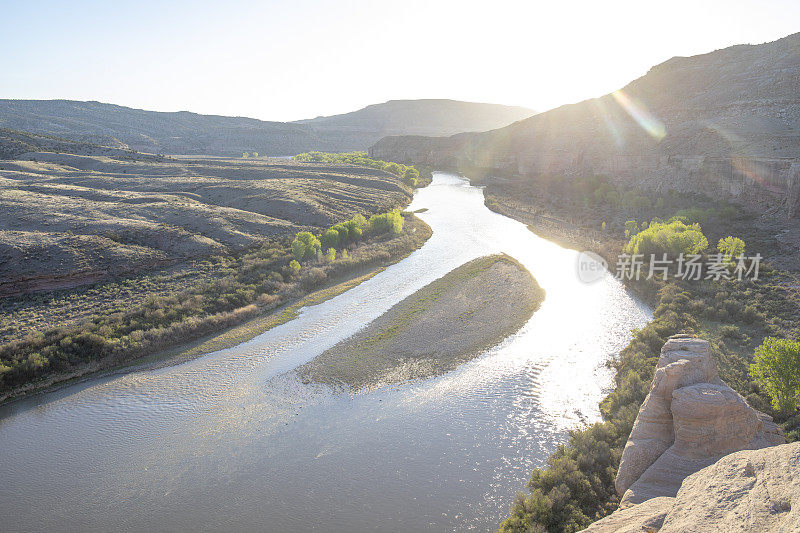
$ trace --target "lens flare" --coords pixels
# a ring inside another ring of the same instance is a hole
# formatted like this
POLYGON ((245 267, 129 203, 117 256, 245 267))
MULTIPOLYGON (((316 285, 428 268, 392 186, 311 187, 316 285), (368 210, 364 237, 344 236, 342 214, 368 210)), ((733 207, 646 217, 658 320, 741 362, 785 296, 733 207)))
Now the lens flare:
POLYGON ((644 107, 644 105, 627 95, 621 89, 611 93, 615 99, 630 116, 650 135, 657 140, 661 140, 666 134, 666 129, 664 124, 644 107))
POLYGON ((624 141, 619 128, 606 106, 606 99, 602 98, 598 98, 593 101, 598 113, 602 120, 608 132, 611 136, 616 147, 619 148, 623 147, 624 141))

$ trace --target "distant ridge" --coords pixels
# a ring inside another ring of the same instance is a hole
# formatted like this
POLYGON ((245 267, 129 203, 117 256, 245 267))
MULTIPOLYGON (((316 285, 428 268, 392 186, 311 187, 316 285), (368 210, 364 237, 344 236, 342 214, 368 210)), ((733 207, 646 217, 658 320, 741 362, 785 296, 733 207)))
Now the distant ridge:
POLYGON ((374 104, 353 112, 298 121, 294 123, 309 125, 319 135, 341 134, 344 142, 351 146, 369 146, 384 136, 405 135, 446 136, 464 132, 478 132, 496 129, 529 117, 535 114, 533 110, 523 107, 459 101, 446 99, 422 99, 418 100, 391 100, 381 104, 374 104))
POLYGON ((443 100, 402 100, 373 105, 352 113, 288 123, 266 121, 250 118, 199 114, 185 111, 175 112, 157 112, 92 101, 52 100, 7 100, 0 100, 0 128, 53 136, 108 145, 126 145, 135 150, 166 154, 193 154, 236 155, 246 151, 256 151, 263 155, 290 155, 309 150, 331 151, 364 150, 386 134, 450 135, 462 131, 483 131, 506 125, 518 119, 530 116, 533 112, 524 108, 443 100))

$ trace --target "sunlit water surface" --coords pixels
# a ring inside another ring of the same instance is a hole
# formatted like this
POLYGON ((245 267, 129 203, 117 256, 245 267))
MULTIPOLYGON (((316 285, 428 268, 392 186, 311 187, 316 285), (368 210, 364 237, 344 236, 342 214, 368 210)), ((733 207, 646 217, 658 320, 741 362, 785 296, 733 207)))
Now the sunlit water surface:
POLYGON ((575 273, 576 253, 537 237, 522 224, 486 209, 482 191, 457 176, 438 173, 432 185, 419 191, 409 209, 428 208, 421 216, 435 232, 419 251, 342 295, 307 309, 297 318, 246 343, 177 366, 97 379, 0 407, 0 527, 3 531, 52 530, 342 531, 490 530, 497 526, 530 474, 567 435, 567 430, 598 419, 597 403, 610 387, 611 374, 603 364, 627 343, 631 329, 647 323, 651 312, 631 298, 611 275, 591 284, 580 283, 575 273), (503 251, 522 261, 548 293, 543 305, 522 330, 480 357, 443 376, 356 394, 336 394, 325 387, 299 383, 293 370, 369 323, 403 298, 472 258, 503 251))

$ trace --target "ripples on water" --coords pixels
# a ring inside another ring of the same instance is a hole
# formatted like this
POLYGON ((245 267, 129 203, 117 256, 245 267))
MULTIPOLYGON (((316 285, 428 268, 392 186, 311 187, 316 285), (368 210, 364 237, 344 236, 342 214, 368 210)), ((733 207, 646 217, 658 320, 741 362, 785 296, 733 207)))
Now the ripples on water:
POLYGON ((522 490, 532 468, 541 465, 570 428, 599 419, 597 404, 610 387, 611 375, 603 363, 628 343, 631 328, 645 325, 651 313, 632 299, 610 275, 591 285, 581 284, 575 274, 576 253, 534 236, 524 225, 485 209, 482 191, 456 176, 437 173, 432 185, 419 191, 409 209, 429 208, 419 215, 435 232, 421 249, 345 294, 303 310, 298 318, 241 345, 176 366, 95 380, 0 407, 0 522, 3 530, 169 530, 182 529, 213 530, 252 529, 273 531, 401 531, 493 529, 506 514, 516 492, 522 490), (522 330, 480 357, 443 376, 357 394, 336 394, 323 386, 300 384, 292 370, 358 330, 403 298, 472 258, 503 251, 523 262, 548 293, 543 306, 522 330))

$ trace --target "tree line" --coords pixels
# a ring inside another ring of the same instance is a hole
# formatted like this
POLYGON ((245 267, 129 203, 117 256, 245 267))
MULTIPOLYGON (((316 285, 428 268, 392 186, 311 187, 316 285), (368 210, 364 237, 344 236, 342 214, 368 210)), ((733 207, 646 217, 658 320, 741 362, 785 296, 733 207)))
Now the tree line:
POLYGON ((325 259, 332 261, 336 259, 337 251, 341 251, 344 257, 347 257, 347 246, 360 241, 364 236, 375 236, 388 233, 392 235, 402 235, 404 224, 404 218, 398 209, 389 212, 373 215, 368 219, 359 213, 350 219, 336 224, 316 235, 308 231, 299 232, 292 241, 291 246, 295 261, 298 262, 314 259, 320 260, 325 259))
POLYGON ((415 167, 393 162, 388 162, 371 158, 368 156, 367 152, 361 151, 341 153, 332 153, 313 151, 294 156, 295 160, 303 162, 316 162, 334 164, 349 164, 368 167, 386 171, 397 176, 407 185, 416 188, 420 173, 415 167))

